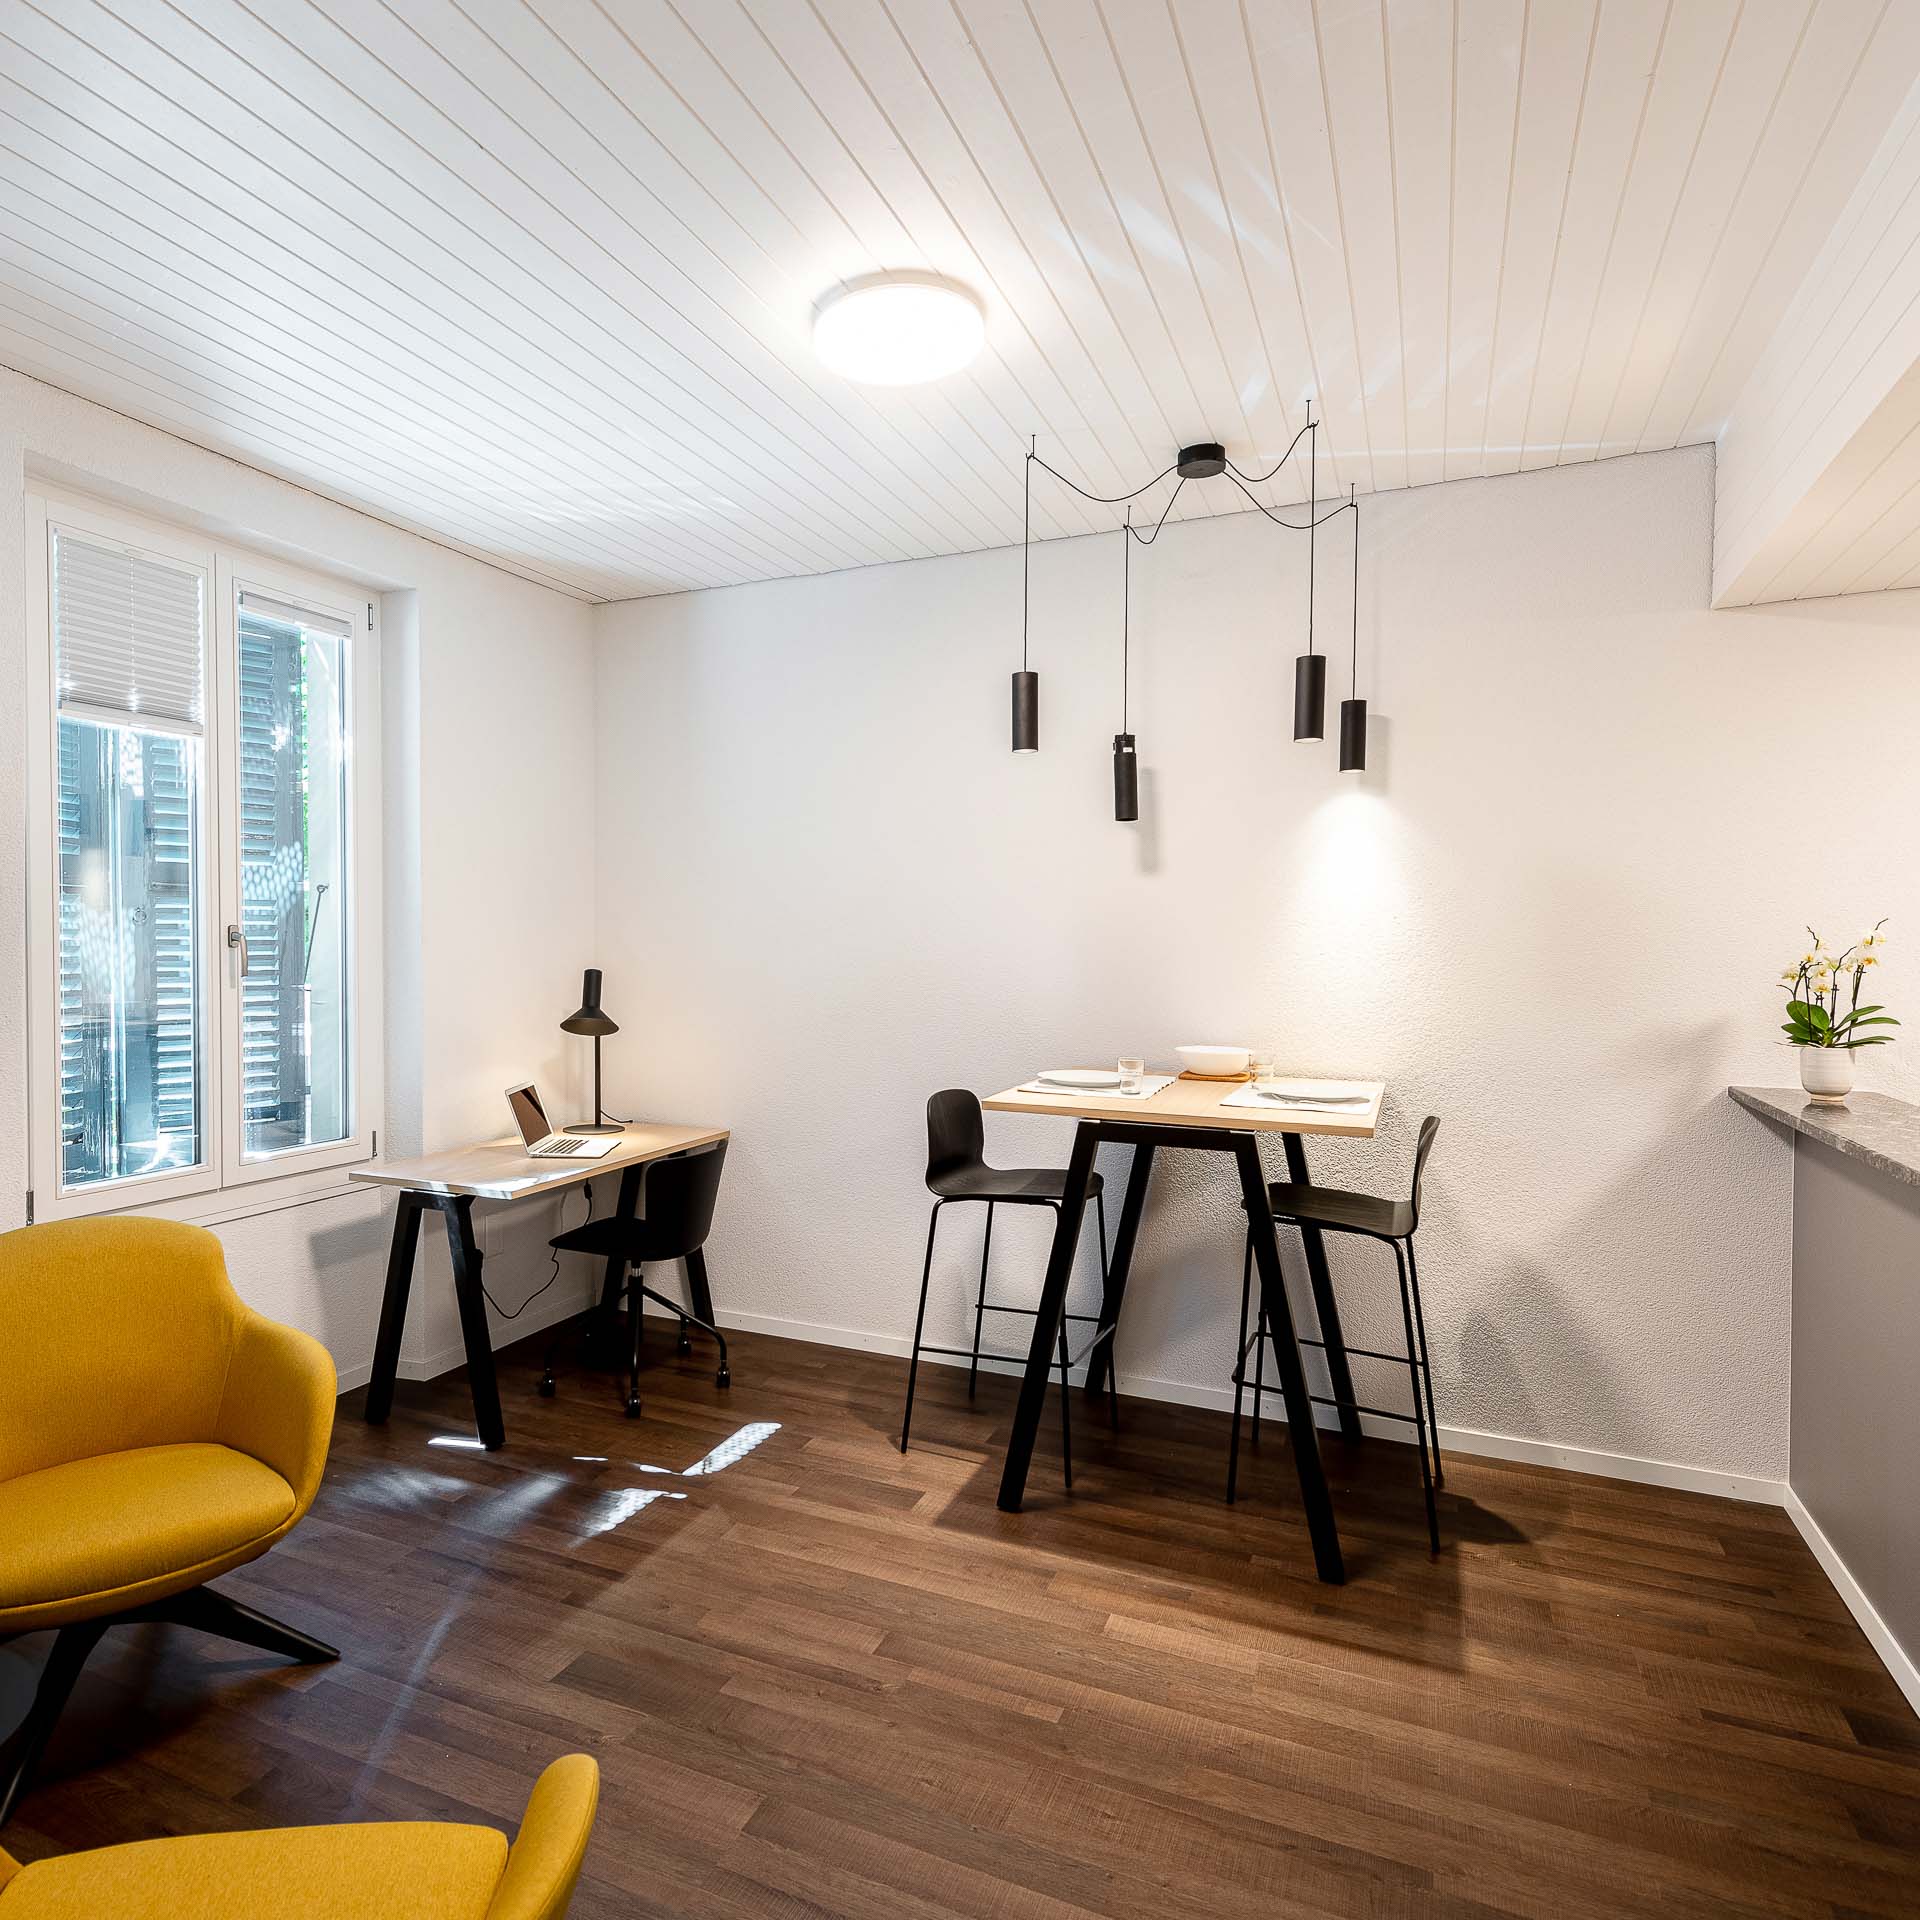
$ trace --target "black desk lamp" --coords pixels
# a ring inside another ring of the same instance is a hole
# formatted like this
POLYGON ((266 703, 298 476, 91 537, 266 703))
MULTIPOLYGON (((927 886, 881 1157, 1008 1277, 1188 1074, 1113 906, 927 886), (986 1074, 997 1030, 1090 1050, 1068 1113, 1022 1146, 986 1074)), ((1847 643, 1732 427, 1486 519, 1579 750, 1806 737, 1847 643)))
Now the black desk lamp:
POLYGON ((586 1134, 617 1134, 624 1130, 619 1124, 602 1120, 601 1091, 600 1042, 602 1037, 619 1031, 617 1024, 601 1010, 601 969, 589 968, 584 971, 582 1006, 560 1023, 562 1032, 591 1036, 594 1041, 594 1123, 566 1128, 570 1132, 586 1134))

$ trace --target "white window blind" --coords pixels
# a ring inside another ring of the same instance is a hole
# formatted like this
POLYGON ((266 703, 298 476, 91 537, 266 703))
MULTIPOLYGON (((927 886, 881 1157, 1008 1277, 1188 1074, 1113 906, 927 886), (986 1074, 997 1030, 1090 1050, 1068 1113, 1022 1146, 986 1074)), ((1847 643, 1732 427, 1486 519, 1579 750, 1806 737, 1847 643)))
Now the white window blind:
POLYGON ((58 703, 63 711, 130 717, 136 724, 199 733, 204 725, 204 576, 197 568, 56 529, 53 544, 52 579, 58 703))
POLYGON ((311 631, 329 633, 346 640, 352 636, 352 626, 345 619, 298 606, 293 603, 275 598, 254 589, 243 589, 238 596, 242 612, 311 631))

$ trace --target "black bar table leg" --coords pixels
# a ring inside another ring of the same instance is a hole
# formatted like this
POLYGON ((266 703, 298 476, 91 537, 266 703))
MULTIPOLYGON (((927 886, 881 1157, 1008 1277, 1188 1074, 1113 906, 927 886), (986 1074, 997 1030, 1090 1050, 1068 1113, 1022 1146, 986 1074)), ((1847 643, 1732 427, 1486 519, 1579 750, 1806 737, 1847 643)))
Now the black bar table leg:
POLYGON ((1236 1136, 1235 1147, 1263 1301, 1276 1354, 1281 1389, 1289 1421, 1289 1436, 1320 1579, 1331 1584, 1344 1583, 1344 1565, 1301 1353, 1279 1263, 1270 1203, 1256 1140, 1252 1135, 1236 1136))
POLYGON ((1089 1396, 1097 1396, 1105 1385, 1112 1360, 1114 1342, 1141 1217, 1153 1167, 1155 1145, 1144 1143, 1134 1146, 1117 1229, 1106 1278, 1097 1332, 1108 1337, 1098 1339, 1089 1359, 1085 1386, 1089 1396))
POLYGON ((364 1407, 364 1419, 371 1424, 384 1424, 390 1414, 419 1236, 422 1196, 404 1189, 398 1195, 373 1366, 364 1407))
POLYGON ((479 1435, 487 1450, 497 1450, 505 1444, 505 1433, 481 1278, 482 1261, 471 1226, 472 1197, 462 1195, 443 1198, 437 1203, 445 1218, 470 1385, 479 1435))
POLYGON ((1056 1342, 1081 1230, 1099 1131, 1097 1124, 1083 1120, 1077 1126, 1062 1199, 1057 1207, 1055 1236, 1037 1309, 1029 1353, 1019 1392, 997 1504, 1002 1511, 1019 1512, 1054 1360, 1056 1342))
MULTIPOLYGON (((1338 1408, 1342 1439, 1358 1442, 1362 1437, 1346 1347, 1321 1230, 1316 1226, 1304 1223, 1299 1228, 1334 1400, 1342 1403, 1338 1408)), ((1282 1135, 1290 1182, 1307 1185, 1309 1177, 1303 1140, 1295 1133, 1282 1135)))

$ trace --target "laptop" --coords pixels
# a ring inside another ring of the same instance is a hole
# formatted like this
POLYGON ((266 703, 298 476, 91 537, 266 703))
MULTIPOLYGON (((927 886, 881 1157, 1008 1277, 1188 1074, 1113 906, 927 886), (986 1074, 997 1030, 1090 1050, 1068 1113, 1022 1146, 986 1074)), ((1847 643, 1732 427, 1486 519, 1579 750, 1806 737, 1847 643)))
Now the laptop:
POLYGON ((530 1082, 507 1090, 506 1095, 529 1157, 569 1157, 579 1159, 595 1159, 610 1152, 622 1142, 619 1135, 586 1136, 553 1131, 535 1084, 530 1082))

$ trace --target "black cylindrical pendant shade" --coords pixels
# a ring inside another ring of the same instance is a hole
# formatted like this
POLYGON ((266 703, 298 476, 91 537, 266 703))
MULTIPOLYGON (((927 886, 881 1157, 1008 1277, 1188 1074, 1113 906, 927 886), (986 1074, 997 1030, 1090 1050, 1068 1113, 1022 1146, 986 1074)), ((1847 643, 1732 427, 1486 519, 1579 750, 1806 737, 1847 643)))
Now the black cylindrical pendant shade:
POLYGON ((1036 671, 1020 670, 1012 675, 1012 749, 1015 753, 1038 751, 1038 675, 1036 671))
POLYGON ((1131 822, 1138 820, 1138 790, 1137 759, 1135 737, 1122 732, 1114 737, 1114 797, 1116 822, 1131 822))
POLYGON ((1340 702, 1340 730, 1339 769, 1343 771, 1364 770, 1366 763, 1366 701, 1359 699, 1348 699, 1340 702))
POLYGON ((1293 736, 1295 740, 1324 738, 1326 659, 1322 654, 1296 656, 1295 697, 1293 736))

